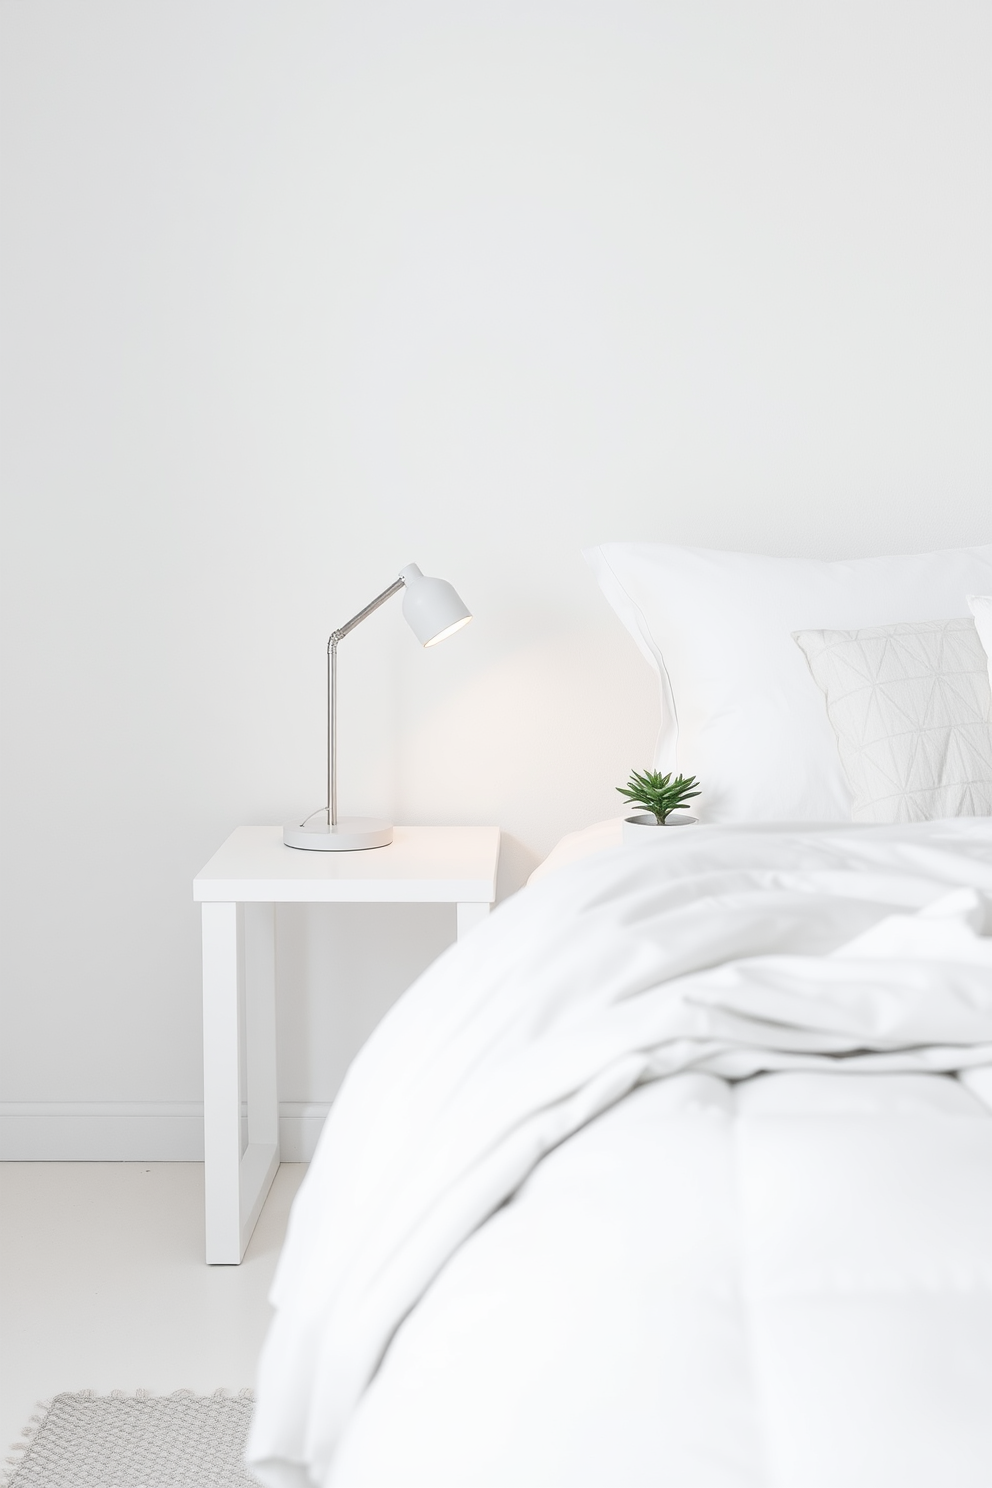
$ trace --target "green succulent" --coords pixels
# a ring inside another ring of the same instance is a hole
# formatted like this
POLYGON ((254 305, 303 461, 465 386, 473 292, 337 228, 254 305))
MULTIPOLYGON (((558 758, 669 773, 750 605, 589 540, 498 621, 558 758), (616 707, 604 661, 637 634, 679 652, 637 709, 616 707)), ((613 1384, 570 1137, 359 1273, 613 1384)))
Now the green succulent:
POLYGON ((633 771, 627 785, 615 788, 633 804, 643 806, 654 815, 659 825, 663 825, 668 815, 701 793, 695 776, 686 777, 679 775, 673 779, 670 773, 664 775, 651 771, 640 773, 633 771))

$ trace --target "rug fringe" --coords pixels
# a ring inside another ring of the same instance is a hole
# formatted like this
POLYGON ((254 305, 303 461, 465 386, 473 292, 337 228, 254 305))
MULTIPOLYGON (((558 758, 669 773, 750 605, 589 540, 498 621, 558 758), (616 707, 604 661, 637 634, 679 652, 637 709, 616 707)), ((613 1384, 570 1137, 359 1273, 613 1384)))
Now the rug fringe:
MULTIPOLYGON (((36 1413, 29 1417, 27 1425, 21 1430, 21 1439, 10 1444, 9 1451, 20 1454, 26 1453, 37 1436, 54 1400, 49 1399, 36 1403, 36 1413)), ((4 1460, 5 1466, 0 1469, 0 1488, 7 1488, 24 1459, 22 1454, 18 1456, 7 1456, 4 1460)))

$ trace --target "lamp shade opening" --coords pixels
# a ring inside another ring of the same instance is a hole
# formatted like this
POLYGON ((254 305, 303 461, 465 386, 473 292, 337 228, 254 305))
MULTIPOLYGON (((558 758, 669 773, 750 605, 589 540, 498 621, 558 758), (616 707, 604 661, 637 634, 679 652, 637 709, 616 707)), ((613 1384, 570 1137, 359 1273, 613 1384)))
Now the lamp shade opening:
POLYGON ((424 576, 417 565, 410 564, 400 572, 405 584, 403 602, 404 617, 417 638, 425 647, 436 644, 467 624, 473 617, 451 584, 442 579, 424 576))
POLYGON ((446 628, 429 640, 424 643, 425 647, 431 647, 442 641, 461 629, 471 621, 473 617, 470 615, 466 615, 446 628))

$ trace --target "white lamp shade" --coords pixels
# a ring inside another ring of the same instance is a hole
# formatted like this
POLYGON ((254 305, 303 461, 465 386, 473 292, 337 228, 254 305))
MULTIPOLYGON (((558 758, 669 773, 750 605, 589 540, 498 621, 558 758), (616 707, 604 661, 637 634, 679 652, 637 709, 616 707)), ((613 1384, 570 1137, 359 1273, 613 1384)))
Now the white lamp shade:
POLYGON ((472 619, 472 615, 451 584, 439 578, 424 576, 416 564, 410 564, 400 572, 405 584, 402 609, 405 619, 420 642, 426 647, 437 643, 464 626, 472 619))

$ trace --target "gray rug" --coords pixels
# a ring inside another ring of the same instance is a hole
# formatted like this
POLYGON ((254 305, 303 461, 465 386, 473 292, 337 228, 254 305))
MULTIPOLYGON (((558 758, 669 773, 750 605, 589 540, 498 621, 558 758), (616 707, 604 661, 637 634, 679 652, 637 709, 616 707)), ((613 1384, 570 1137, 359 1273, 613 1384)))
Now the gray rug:
POLYGON ((118 1392, 102 1397, 90 1392, 56 1395, 30 1432, 23 1455, 7 1459, 8 1488, 243 1488, 256 1483, 243 1465, 244 1446, 252 1411, 252 1398, 248 1390, 233 1398, 221 1392, 207 1398, 185 1391, 158 1398, 142 1392, 130 1397, 118 1392))

